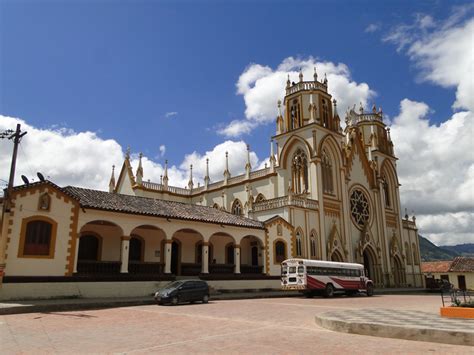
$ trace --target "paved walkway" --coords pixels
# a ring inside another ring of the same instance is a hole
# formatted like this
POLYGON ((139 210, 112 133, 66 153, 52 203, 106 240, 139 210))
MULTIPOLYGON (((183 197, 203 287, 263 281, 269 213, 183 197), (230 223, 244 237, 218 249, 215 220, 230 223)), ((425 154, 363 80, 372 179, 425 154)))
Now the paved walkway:
MULTIPOLYGON (((67 311, 92 309, 149 305, 157 303, 151 296, 147 297, 111 298, 81 298, 59 299, 36 300, 20 301, 12 301, 0 303, 0 315, 28 313, 58 311, 67 311)), ((256 292, 230 292, 214 294, 211 295, 211 300, 255 299, 260 298, 272 298, 302 296, 297 291, 258 291, 256 292)))
POLYGON ((204 304, 169 306, 148 305, 68 312, 49 312, 9 315, 0 316, 0 351, 2 355, 14 354, 73 353, 88 354, 92 353, 185 354, 272 354, 365 354, 472 354, 473 347, 440 343, 384 338, 336 332, 319 326, 315 323, 314 316, 330 311, 353 310, 368 308, 374 309, 392 309, 398 311, 414 310, 435 314, 439 313, 440 299, 438 295, 388 295, 384 296, 335 297, 330 299, 320 297, 308 298, 296 297, 215 301, 204 304))
POLYGON ((449 344, 474 346, 474 320, 468 319, 464 319, 446 318, 434 313, 412 310, 376 309, 367 309, 331 311, 316 315, 316 323, 321 326, 331 330, 347 333, 412 340, 425 341, 449 344))

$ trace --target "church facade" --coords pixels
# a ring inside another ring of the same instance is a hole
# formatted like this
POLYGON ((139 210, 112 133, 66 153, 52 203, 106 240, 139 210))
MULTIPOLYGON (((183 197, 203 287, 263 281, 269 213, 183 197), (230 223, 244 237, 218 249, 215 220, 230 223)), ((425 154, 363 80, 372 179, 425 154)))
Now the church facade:
POLYGON ((30 276, 64 276, 117 274, 166 276, 195 275, 209 279, 278 279, 281 261, 292 257, 362 263, 377 287, 422 287, 418 235, 415 218, 402 217, 396 159, 389 128, 384 124, 382 111, 374 107, 367 111, 362 107, 346 111, 344 131, 337 110, 337 102, 329 95, 327 78, 319 82, 316 71, 311 81, 304 81, 301 72, 297 83, 287 80, 285 101, 278 103, 276 134, 272 137, 269 163, 264 169, 252 170, 249 154, 244 174, 232 177, 227 164, 221 181, 211 181, 207 169, 203 184, 195 185, 191 168, 188 186, 184 188, 169 185, 167 167, 160 182, 146 182, 141 160, 137 170, 133 172, 128 152, 118 177, 112 172, 108 192, 71 187, 59 187, 47 181, 14 188, 10 209, 3 221, 0 263, 3 267, 4 278, 30 276), (44 234, 48 243, 27 246, 25 242, 41 239, 44 234))

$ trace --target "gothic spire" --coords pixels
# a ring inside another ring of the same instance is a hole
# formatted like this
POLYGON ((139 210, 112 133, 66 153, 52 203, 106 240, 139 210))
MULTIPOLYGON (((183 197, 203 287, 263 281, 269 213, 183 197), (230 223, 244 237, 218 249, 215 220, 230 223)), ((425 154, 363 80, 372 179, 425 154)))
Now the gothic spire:
POLYGON ((250 157, 250 148, 248 144, 247 145, 247 161, 245 166, 246 172, 246 178, 249 179, 250 177, 251 168, 250 157))
POLYGON ((164 189, 167 189, 168 187, 168 160, 165 160, 165 165, 163 177, 163 183, 164 189))
POLYGON ((228 162, 228 154, 227 150, 225 154, 226 158, 225 164, 224 179, 224 184, 227 184, 228 180, 231 176, 229 169, 228 162))
POLYGON ((191 163, 190 168, 190 175, 188 185, 189 189, 192 190, 194 185, 193 182, 193 166, 191 163))
POLYGON ((109 191, 110 193, 114 192, 116 183, 114 174, 115 166, 116 165, 112 165, 112 170, 111 177, 109 183, 109 191))
POLYGON ((142 183, 143 178, 143 174, 142 159, 143 155, 141 152, 139 155, 139 164, 136 173, 136 178, 137 184, 141 185, 142 183))
POLYGON ((206 189, 207 189, 210 181, 209 172, 209 158, 206 158, 206 174, 204 178, 205 188, 206 189))

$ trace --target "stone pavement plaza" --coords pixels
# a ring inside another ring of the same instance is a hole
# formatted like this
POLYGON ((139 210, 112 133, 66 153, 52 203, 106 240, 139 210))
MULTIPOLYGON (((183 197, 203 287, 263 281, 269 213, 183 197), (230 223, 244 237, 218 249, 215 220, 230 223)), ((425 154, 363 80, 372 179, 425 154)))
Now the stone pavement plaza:
POLYGON ((439 295, 383 295, 370 298, 364 296, 354 297, 318 298, 285 298, 215 301, 205 304, 170 306, 148 305, 97 310, 21 314, 0 316, 0 353, 136 353, 237 353, 260 354, 293 353, 339 353, 349 351, 353 353, 397 353, 401 354, 416 353, 473 353, 473 347, 359 335, 336 332, 317 326, 314 316, 329 312, 372 308, 375 315, 378 310, 410 310, 438 314, 440 303, 439 295))

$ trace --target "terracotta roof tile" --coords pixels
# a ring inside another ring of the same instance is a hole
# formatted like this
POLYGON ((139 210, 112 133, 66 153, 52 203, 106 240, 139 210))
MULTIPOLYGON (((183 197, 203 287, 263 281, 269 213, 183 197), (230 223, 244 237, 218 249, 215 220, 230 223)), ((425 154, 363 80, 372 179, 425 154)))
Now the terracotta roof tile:
POLYGON ((107 192, 82 188, 72 186, 68 186, 61 189, 76 198, 82 207, 111 211, 169 218, 189 220, 218 224, 230 225, 249 228, 264 229, 264 225, 262 222, 236 215, 210 207, 172 201, 107 192))
POLYGON ((422 273, 439 273, 448 272, 451 264, 451 261, 436 261, 434 262, 422 262, 421 265, 421 269, 422 273))
POLYGON ((474 272, 474 257, 456 257, 452 262, 449 271, 452 272, 474 272))

